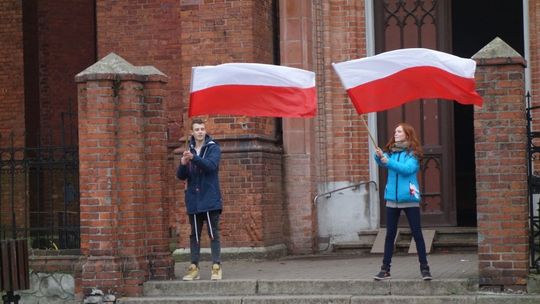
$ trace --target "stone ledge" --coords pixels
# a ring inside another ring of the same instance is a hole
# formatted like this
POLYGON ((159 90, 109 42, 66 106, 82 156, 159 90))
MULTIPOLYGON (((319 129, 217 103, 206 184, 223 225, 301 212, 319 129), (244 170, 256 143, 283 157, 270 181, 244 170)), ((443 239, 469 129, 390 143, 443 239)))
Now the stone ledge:
MULTIPOLYGON (((273 259, 283 257, 287 255, 287 247, 283 244, 274 245, 265 247, 230 247, 221 249, 221 254, 222 258, 230 260, 249 259, 273 259)), ((188 248, 176 248, 172 254, 175 262, 188 262, 190 259, 190 252, 188 248)), ((211 253, 209 248, 201 248, 201 261, 211 261, 211 253)))
POLYGON ((527 280, 527 292, 529 293, 533 293, 540 294, 540 273, 538 274, 530 274, 527 280))

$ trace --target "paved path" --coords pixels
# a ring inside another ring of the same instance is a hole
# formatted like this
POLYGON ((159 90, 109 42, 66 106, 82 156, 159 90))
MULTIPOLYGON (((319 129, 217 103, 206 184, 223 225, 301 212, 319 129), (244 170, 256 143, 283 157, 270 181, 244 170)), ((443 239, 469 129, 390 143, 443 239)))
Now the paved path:
MULTIPOLYGON (((292 256, 274 260, 259 260, 223 261, 224 279, 349 279, 371 279, 377 273, 380 268, 382 256, 378 255, 353 256, 349 255, 312 255, 308 256, 292 256)), ((437 253, 428 256, 433 279, 453 279, 474 278, 478 276, 477 253, 437 253)), ((420 275, 417 255, 399 254, 393 257, 391 274, 394 279, 419 279, 420 275)), ((201 262, 201 280, 207 280, 210 276, 210 262, 201 262)), ((180 279, 189 263, 176 263, 175 272, 176 277, 180 279)))

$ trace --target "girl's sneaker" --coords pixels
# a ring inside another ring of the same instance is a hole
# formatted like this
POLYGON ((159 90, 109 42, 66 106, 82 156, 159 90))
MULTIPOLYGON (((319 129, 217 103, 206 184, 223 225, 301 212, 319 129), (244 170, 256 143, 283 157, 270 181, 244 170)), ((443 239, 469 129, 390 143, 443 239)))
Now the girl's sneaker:
POLYGON ((420 266, 421 275, 423 280, 426 281, 432 280, 432 276, 431 275, 429 266, 426 264, 420 266))
POLYGON ((391 279, 390 268, 390 267, 383 265, 381 268, 380 272, 373 277, 375 281, 380 281, 384 280, 391 279))

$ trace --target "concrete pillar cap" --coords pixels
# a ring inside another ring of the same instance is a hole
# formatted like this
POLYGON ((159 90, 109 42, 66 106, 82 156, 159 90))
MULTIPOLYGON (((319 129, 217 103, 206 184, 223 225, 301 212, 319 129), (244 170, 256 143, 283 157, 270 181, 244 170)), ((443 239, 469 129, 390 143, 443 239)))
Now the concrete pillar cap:
POLYGON ((166 79, 168 77, 156 68, 152 66, 135 66, 131 64, 123 58, 112 52, 97 62, 76 75, 74 80, 77 82, 83 82, 92 79, 101 79, 124 78, 136 78, 141 80, 148 79, 149 77, 166 79))
POLYGON ((513 58, 517 57, 521 58, 522 56, 510 46, 500 38, 498 36, 494 39, 475 54, 472 57, 472 59, 482 59, 503 58, 513 58))

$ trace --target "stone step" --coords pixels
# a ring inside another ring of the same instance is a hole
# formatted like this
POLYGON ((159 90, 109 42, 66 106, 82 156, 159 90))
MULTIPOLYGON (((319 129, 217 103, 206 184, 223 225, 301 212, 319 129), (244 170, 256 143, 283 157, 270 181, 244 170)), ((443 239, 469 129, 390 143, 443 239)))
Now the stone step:
POLYGON ((473 304, 539 304, 540 295, 511 295, 462 295, 440 296, 396 296, 392 295, 382 296, 364 296, 342 295, 288 295, 234 296, 212 296, 190 297, 146 297, 130 298, 126 297, 117 299, 117 303, 122 304, 142 304, 146 303, 159 304, 184 304, 191 303, 195 304, 199 303, 218 304, 286 304, 290 303, 299 304, 378 304, 382 303, 387 304, 473 304))
MULTIPOLYGON (((443 241, 434 241, 433 246, 432 253, 457 252, 477 252, 477 245, 476 241, 474 242, 466 240, 445 240, 443 241)), ((361 253, 370 253, 372 247, 372 243, 352 242, 342 242, 333 244, 333 252, 344 253, 351 251, 361 253)), ((396 252, 400 252, 406 253, 410 246, 410 241, 397 241, 396 244, 396 252)))
POLYGON ((472 294, 478 291, 478 284, 472 280, 462 279, 436 280, 428 282, 417 280, 391 280, 379 282, 371 280, 298 280, 247 280, 197 281, 192 282, 174 281, 150 281, 145 283, 143 287, 144 296, 181 296, 185 297, 194 296, 237 296, 260 295, 313 295, 320 294, 322 290, 327 295, 405 295, 409 296, 446 295, 463 295, 472 294))
MULTIPOLYGON (((432 252, 473 252, 477 250, 477 227, 439 227, 430 229, 436 229, 432 252)), ((355 251, 367 253, 370 252, 377 234, 377 230, 371 231, 359 232, 359 241, 341 242, 333 244, 333 248, 334 252, 340 252, 355 251)), ((396 243, 396 252, 407 252, 411 242, 412 236, 409 228, 399 228, 399 234, 396 243)))

